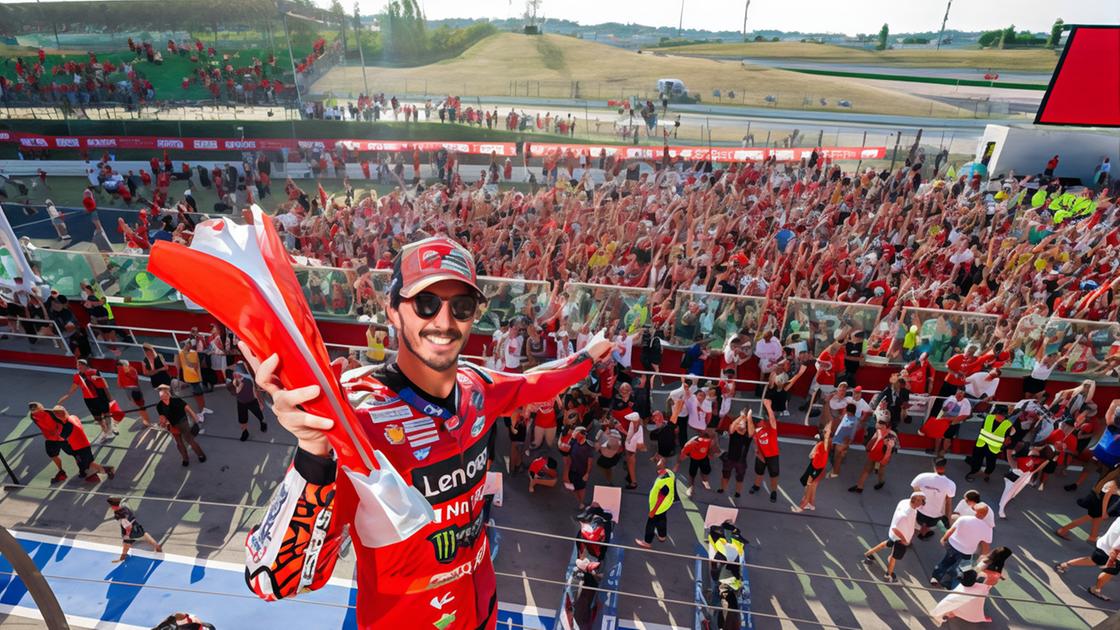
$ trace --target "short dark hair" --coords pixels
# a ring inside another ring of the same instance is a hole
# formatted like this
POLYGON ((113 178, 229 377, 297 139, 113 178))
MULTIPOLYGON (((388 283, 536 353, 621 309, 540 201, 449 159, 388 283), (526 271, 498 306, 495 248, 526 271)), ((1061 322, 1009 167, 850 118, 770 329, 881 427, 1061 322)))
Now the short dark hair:
POLYGON ((110 497, 106 499, 106 500, 109 505, 116 507, 120 505, 122 501, 122 499, 118 497, 110 497))
POLYGON ((943 457, 938 457, 934 462, 934 466, 937 468, 943 468, 947 466, 947 459, 943 457))
POLYGON ((969 500, 975 502, 980 502, 981 498, 979 491, 972 489, 965 492, 964 499, 969 500))

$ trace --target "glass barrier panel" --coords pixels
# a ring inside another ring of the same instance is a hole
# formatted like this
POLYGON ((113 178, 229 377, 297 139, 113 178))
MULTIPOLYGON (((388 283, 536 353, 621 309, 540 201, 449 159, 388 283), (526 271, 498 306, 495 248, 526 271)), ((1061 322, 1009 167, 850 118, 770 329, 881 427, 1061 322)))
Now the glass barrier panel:
POLYGON ((986 350, 991 348, 994 342, 999 317, 995 315, 909 307, 905 307, 902 312, 891 346, 889 355, 890 361, 907 363, 916 359, 925 352, 936 367, 942 367, 949 358, 971 344, 986 350))
POLYGON ((98 252, 80 252, 62 251, 37 248, 30 252, 29 261, 33 270, 52 288, 68 298, 81 298, 80 282, 89 281, 104 273, 107 267, 107 258, 98 252))
POLYGON ((295 273, 298 281, 303 289, 304 295, 314 315, 330 317, 346 317, 355 315, 355 299, 354 284, 357 280, 357 275, 353 270, 325 267, 295 267, 295 273))
POLYGON ((478 278, 479 286, 488 299, 477 321, 472 329, 473 334, 489 335, 499 328, 502 321, 511 320, 516 317, 524 317, 533 322, 550 311, 551 285, 547 282, 482 276, 478 278))
POLYGON ((808 352, 816 356, 834 339, 845 342, 853 332, 858 332, 863 340, 868 340, 875 329, 882 308, 877 305, 857 304, 816 300, 800 298, 790 298, 787 303, 785 320, 782 330, 783 345, 795 347, 799 352, 808 352))
POLYGON ((647 289, 583 283, 568 283, 565 287, 565 302, 563 308, 563 316, 573 331, 578 332, 585 326, 592 333, 600 328, 606 328, 609 336, 621 329, 630 334, 637 332, 651 319, 651 291, 647 289))
MULTIPOLYGON (((1048 344, 1044 343, 1045 337, 1050 320, 1047 316, 1031 313, 1020 318, 1016 324, 1009 350, 1013 356, 1007 368, 1032 371, 1039 357, 1046 355, 1048 344)), ((1052 350, 1057 351, 1056 347, 1052 350)))
POLYGON ((147 270, 148 257, 143 255, 119 254, 111 254, 106 257, 107 273, 110 281, 101 283, 106 296, 118 297, 131 304, 164 304, 180 301, 180 296, 176 290, 147 270))
POLYGON ((1055 373, 1091 376, 1116 376, 1120 365, 1120 324, 1113 322, 1097 322, 1057 318, 1049 318, 1041 336, 1023 345, 1021 355, 1017 351, 1016 358, 1028 369, 1032 368, 1039 356, 1058 354, 1058 360, 1054 368, 1055 373), (1040 350, 1039 344, 1046 344, 1040 350), (1027 354, 1033 348, 1034 354, 1027 354))
POLYGON ((385 310, 388 304, 388 287, 391 274, 390 270, 369 270, 368 275, 358 276, 355 272, 348 270, 341 270, 354 280, 349 284, 353 291, 355 306, 354 312, 360 322, 381 325, 387 325, 385 310))
POLYGON ((746 330, 746 337, 752 341, 758 336, 759 324, 766 303, 766 298, 702 292, 678 291, 672 315, 673 329, 669 343, 678 346, 689 346, 699 339, 708 339, 707 347, 720 350, 731 336, 746 330))

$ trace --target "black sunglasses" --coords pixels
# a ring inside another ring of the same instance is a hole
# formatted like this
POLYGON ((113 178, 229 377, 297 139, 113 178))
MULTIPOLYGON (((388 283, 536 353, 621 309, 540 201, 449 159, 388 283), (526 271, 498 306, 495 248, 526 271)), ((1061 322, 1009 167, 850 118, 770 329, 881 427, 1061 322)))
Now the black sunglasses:
POLYGON ((480 301, 476 295, 457 295, 446 298, 427 292, 422 292, 410 299, 416 315, 424 319, 430 319, 436 316, 440 311, 444 302, 449 303, 452 316, 457 320, 462 322, 471 321, 476 315, 480 301))

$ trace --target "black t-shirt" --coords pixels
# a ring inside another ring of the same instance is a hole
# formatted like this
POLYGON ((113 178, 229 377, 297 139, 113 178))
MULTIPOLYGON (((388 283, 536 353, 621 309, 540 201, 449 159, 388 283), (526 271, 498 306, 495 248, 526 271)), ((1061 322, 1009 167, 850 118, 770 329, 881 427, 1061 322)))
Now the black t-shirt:
POLYGON ((777 412, 785 411, 787 408, 787 402, 789 398, 789 394, 788 391, 773 389, 768 389, 765 398, 771 401, 771 405, 774 411, 777 412))
POLYGON ((456 397, 458 386, 455 386, 449 396, 441 398, 429 394, 409 380, 400 370, 395 363, 375 372, 371 375, 392 390, 398 392, 407 387, 427 402, 437 405, 453 414, 457 413, 456 397))
POLYGON ((729 439, 726 454, 727 461, 738 462, 745 462, 753 439, 746 433, 739 433, 732 431, 729 434, 729 439))
POLYGON ((175 425, 179 424, 187 420, 187 406, 186 402, 178 398, 171 398, 168 403, 164 403, 161 399, 156 406, 158 414, 166 418, 170 424, 175 425))
POLYGON ((853 367, 858 366, 863 350, 863 343, 858 341, 854 342, 847 342, 845 345, 845 363, 849 370, 853 367))
POLYGON ((667 423, 660 427, 652 430, 650 434, 651 438, 657 443, 657 454, 663 457, 670 457, 676 453, 676 431, 674 425, 667 423))

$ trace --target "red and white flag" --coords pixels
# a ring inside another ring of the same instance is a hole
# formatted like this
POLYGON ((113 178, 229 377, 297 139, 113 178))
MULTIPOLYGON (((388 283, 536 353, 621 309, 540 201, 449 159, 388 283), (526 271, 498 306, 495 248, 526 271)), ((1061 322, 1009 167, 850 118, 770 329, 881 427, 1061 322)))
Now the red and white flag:
POLYGON ((335 420, 327 435, 341 468, 352 481, 360 501, 354 522, 365 546, 380 546, 401 541, 435 519, 433 510, 425 498, 402 478, 384 455, 373 448, 346 399, 286 251, 270 218, 255 204, 245 214, 247 224, 241 225, 226 219, 209 219, 197 225, 190 247, 162 240, 153 246, 147 269, 180 291, 185 297, 201 306, 239 336, 257 356, 264 358, 276 353, 281 359, 276 374, 284 388, 291 390, 314 384, 320 386, 321 395, 302 406, 310 413, 335 420))

